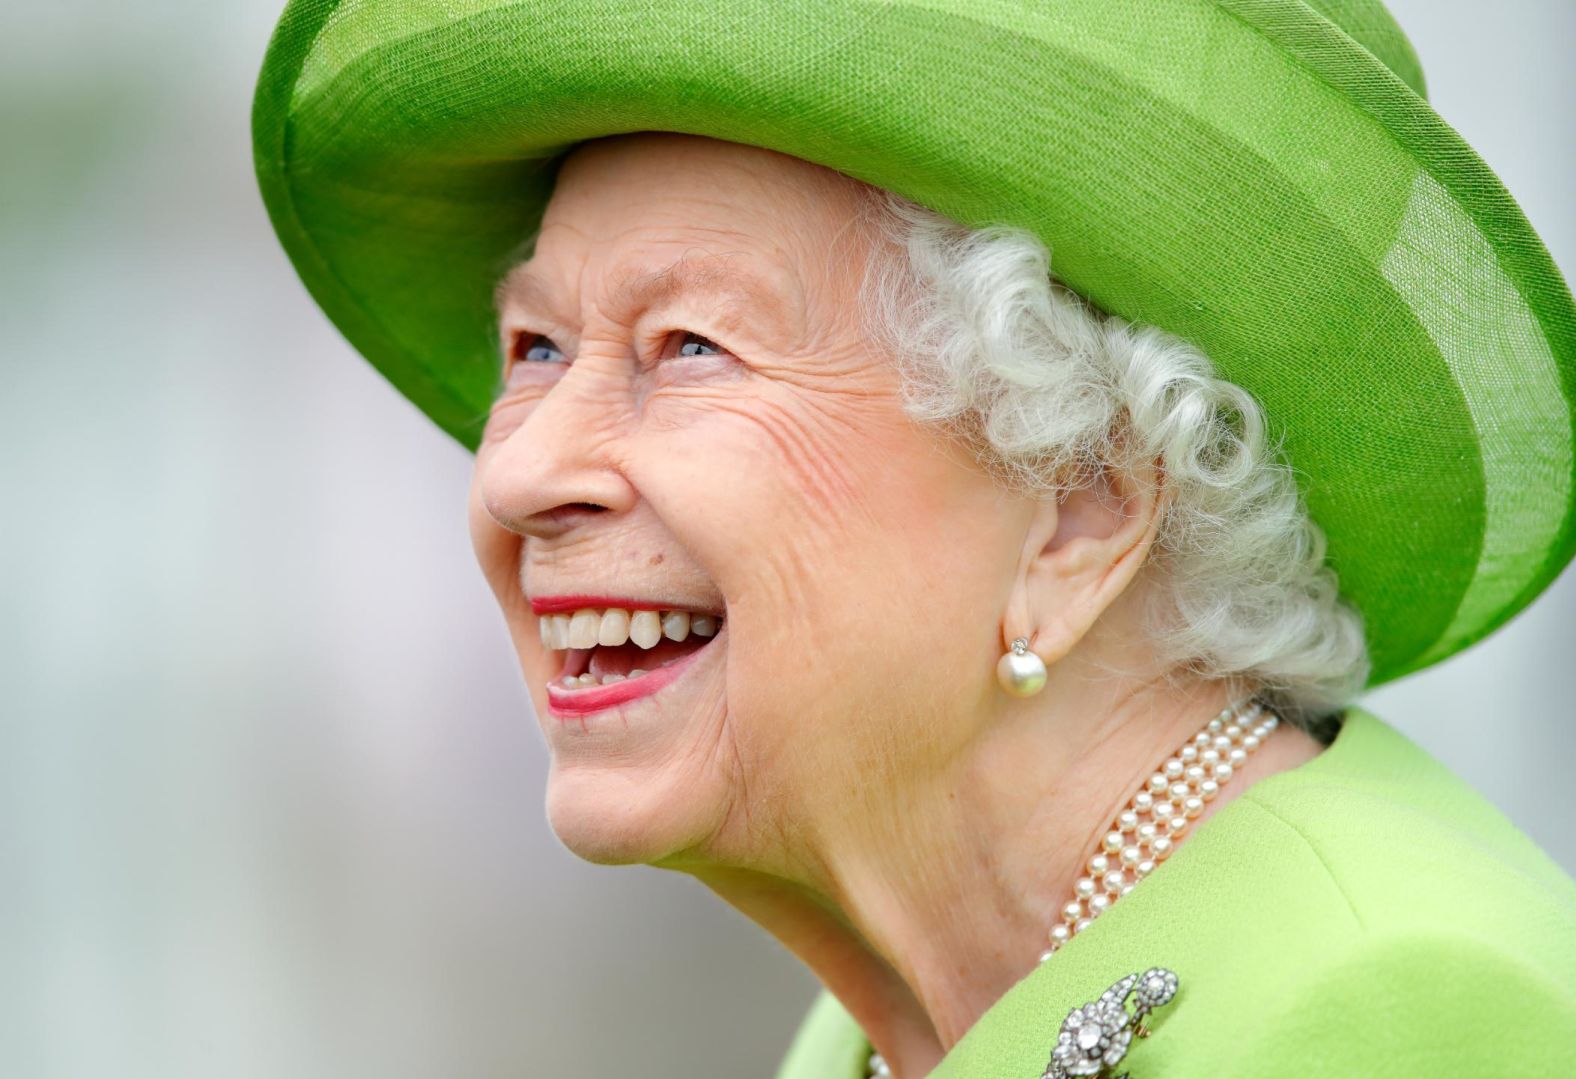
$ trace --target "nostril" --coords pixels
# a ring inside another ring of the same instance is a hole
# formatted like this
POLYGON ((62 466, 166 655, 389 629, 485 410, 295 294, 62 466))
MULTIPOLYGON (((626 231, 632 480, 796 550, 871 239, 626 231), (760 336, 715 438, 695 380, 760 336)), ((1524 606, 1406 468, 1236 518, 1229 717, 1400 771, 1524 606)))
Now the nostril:
POLYGON ((607 507, 594 503, 576 502, 562 504, 523 516, 516 516, 513 521, 499 520, 507 527, 522 534, 545 540, 556 539, 597 515, 607 511, 607 507))
POLYGON ((564 531, 579 523, 585 518, 607 512, 607 507, 595 503, 585 502, 573 502, 564 504, 542 512, 537 515, 538 520, 564 531))
POLYGON ((533 512, 526 512, 502 498, 489 497, 485 493, 482 500, 483 508, 496 524, 509 531, 542 539, 550 539, 558 537, 599 514, 606 512, 608 508, 599 504, 587 502, 564 503, 551 508, 533 512))

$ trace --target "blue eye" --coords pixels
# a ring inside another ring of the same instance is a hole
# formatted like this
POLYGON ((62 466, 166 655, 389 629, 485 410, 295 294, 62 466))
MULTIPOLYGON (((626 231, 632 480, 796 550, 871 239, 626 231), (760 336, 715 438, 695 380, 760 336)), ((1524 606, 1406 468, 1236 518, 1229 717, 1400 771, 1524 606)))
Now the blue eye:
POLYGON ((568 362, 562 351, 548 338, 543 335, 531 335, 521 334, 516 339, 514 351, 516 359, 530 362, 561 363, 568 362))
POLYGON ((723 350, 712 342, 705 338, 692 332, 684 332, 683 337, 683 343, 678 351, 679 356, 688 356, 721 354, 723 350))

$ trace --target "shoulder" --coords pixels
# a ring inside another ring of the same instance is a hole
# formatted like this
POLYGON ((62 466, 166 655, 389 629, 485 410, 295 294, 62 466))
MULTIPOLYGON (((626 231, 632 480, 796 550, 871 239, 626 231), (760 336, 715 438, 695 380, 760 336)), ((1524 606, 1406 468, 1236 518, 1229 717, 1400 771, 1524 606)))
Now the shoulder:
POLYGON ((1256 1076, 1360 1075, 1544 1075, 1576 1071, 1576 992, 1576 882, 1495 807, 1411 740, 1369 713, 1352 709, 1328 759, 1243 792, 1244 812, 1260 816, 1264 832, 1301 851, 1302 885, 1322 890, 1327 917, 1283 922, 1282 932, 1307 936, 1285 952, 1296 961, 1263 963, 1271 977, 1253 1010, 1253 1028, 1234 1040, 1256 1076))
POLYGON ((1393 933, 1434 931, 1446 937, 1471 934, 1475 928, 1491 929, 1498 944, 1533 957, 1544 956, 1552 943, 1569 949, 1576 931, 1576 881, 1482 795, 1402 733, 1364 710, 1351 709, 1333 747, 1309 764, 1254 785, 1241 795, 1244 811, 1262 817, 1262 832, 1303 851, 1306 868, 1339 895, 1350 928, 1382 939, 1393 933))
MULTIPOLYGON (((1223 1074, 1253 1074, 1257 1079, 1349 1075, 1380 1076, 1524 1076, 1569 1074, 1576 1056, 1576 985, 1568 972, 1561 976, 1486 937, 1431 930, 1360 936, 1326 959, 1296 972, 1287 985, 1271 991, 1252 1024, 1224 1041, 1227 1059, 1217 1061, 1223 1074)), ((1495 918, 1486 916, 1483 928, 1491 930, 1495 918)))

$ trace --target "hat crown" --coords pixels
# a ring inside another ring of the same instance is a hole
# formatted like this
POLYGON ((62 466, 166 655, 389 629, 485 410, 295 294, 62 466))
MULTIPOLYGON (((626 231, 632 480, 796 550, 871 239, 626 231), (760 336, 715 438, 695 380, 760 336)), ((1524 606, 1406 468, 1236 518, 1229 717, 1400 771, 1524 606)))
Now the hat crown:
POLYGON ((1425 81, 1419 60, 1411 44, 1390 12, 1377 0, 1303 0, 1305 5, 1335 25, 1387 67, 1395 75, 1421 97, 1427 98, 1425 81))

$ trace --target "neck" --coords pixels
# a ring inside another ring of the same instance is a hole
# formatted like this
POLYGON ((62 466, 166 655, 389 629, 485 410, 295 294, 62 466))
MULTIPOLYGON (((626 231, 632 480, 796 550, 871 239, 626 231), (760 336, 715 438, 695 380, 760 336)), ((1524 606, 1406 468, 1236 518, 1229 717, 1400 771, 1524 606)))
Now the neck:
MULTIPOLYGON (((1224 685, 1148 686, 1119 693, 1098 681, 1062 675, 1030 702, 1017 702, 949 770, 898 794, 877 819, 816 829, 815 871, 795 880, 758 870, 689 867, 692 873, 793 951, 844 1005, 899 1076, 925 1075, 995 1001, 1034 968, 1089 856, 1094 853, 1107 827, 1156 767, 1234 699, 1224 685)), ((1308 735, 1284 724, 1209 803, 1194 828, 1257 779, 1308 760, 1323 747, 1308 735)))

